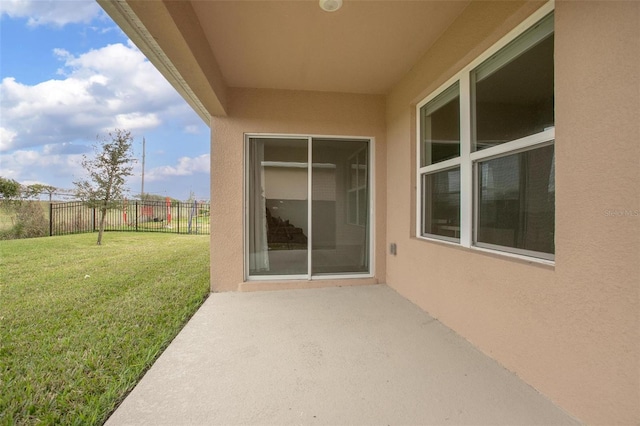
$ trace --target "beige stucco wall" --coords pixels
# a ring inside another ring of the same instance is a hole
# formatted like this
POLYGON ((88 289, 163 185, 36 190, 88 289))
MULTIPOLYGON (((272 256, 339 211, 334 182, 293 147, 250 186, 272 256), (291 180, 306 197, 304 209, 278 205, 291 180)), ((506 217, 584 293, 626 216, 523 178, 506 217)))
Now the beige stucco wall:
POLYGON ((387 204, 387 242, 398 244, 398 255, 388 257, 386 282, 581 420, 593 424, 640 424, 640 188, 640 2, 563 2, 556 2, 556 253, 555 266, 547 266, 418 239, 414 237, 415 104, 481 53, 539 7, 541 3, 473 2, 425 56, 395 88, 387 99, 387 204))
POLYGON ((556 258, 554 267, 414 238, 415 176, 415 105, 537 9, 542 2, 473 2, 387 97, 378 96, 266 90, 230 89, 227 94, 229 117, 215 117, 212 123, 212 220, 211 275, 212 291, 280 289, 385 282, 433 315, 579 419, 592 424, 639 424, 640 416, 640 118, 640 2, 556 2, 556 258), (243 282, 243 145, 245 132, 375 137, 376 215, 375 279, 321 281, 243 282), (387 255, 388 243, 397 243, 398 256, 387 255))
POLYGON ((383 281, 386 274, 384 262, 385 258, 384 238, 386 234, 385 206, 386 202, 386 159, 385 100, 383 96, 252 89, 229 89, 227 93, 228 117, 216 117, 212 119, 211 162, 211 199, 216 201, 211 206, 211 291, 262 290, 293 288, 303 288, 320 286, 370 284, 383 281), (257 282, 243 283, 243 203, 244 133, 267 133, 282 134, 375 137, 375 233, 377 237, 375 251, 375 277, 367 279, 269 282, 257 282))

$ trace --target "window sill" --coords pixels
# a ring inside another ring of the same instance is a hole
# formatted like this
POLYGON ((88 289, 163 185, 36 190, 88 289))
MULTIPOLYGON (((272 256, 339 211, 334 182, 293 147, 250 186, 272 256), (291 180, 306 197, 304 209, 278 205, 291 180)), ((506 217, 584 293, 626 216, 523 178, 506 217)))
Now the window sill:
POLYGON ((525 262, 529 264, 537 264, 555 267, 555 260, 550 260, 529 256, 503 251, 480 247, 473 246, 468 249, 478 252, 490 254, 495 255, 501 257, 506 257, 519 260, 525 262))
POLYGON ((537 265, 542 266, 555 267, 555 260, 550 260, 517 254, 498 250, 474 246, 467 247, 455 242, 421 236, 416 236, 415 239, 423 241, 433 243, 474 253, 478 253, 504 259, 505 258, 522 262, 531 265, 537 265))

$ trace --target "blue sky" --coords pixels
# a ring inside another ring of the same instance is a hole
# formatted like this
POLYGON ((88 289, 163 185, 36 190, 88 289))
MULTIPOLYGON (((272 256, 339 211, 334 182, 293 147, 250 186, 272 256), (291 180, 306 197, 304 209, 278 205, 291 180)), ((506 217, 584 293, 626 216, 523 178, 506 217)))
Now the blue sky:
MULTIPOLYGON (((83 154, 91 155, 98 136, 118 128, 130 130, 134 138, 134 157, 142 159, 142 138, 146 138, 145 192, 186 200, 193 193, 198 199, 209 200, 209 130, 207 126, 93 0, 1 0, 0 5, 0 176, 25 184, 42 183, 65 189, 73 189, 73 181, 85 177, 80 163, 83 154)), ((142 167, 138 160, 128 186, 132 195, 140 193, 142 167)))

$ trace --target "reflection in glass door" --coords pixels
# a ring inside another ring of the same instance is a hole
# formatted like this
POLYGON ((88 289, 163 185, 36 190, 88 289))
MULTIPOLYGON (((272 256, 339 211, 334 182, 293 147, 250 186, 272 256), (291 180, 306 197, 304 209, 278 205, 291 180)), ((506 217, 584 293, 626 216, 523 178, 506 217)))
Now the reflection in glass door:
POLYGON ((368 141, 350 140, 314 139, 312 143, 313 162, 312 177, 312 221, 313 225, 312 252, 312 274, 363 273, 368 272, 369 243, 368 238, 368 167, 367 154, 368 141))
POLYGON ((248 137, 247 142, 248 165, 246 174, 247 186, 247 270, 249 277, 264 276, 307 279, 311 276, 366 274, 370 272, 370 242, 369 231, 370 193, 369 140, 353 140, 321 138, 248 137))
POLYGON ((307 139, 287 139, 251 138, 249 142, 248 195, 249 254, 248 259, 250 275, 308 275, 308 189, 307 139))

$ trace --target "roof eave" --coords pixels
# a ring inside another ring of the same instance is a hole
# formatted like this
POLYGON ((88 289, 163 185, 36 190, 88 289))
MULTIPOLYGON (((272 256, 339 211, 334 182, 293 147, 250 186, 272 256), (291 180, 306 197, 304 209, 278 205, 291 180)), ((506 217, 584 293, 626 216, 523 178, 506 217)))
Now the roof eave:
POLYGON ((97 0, 100 5, 150 61, 179 93, 208 126, 212 116, 226 116, 226 87, 216 59, 211 52, 190 2, 180 2, 124 0, 97 0))

